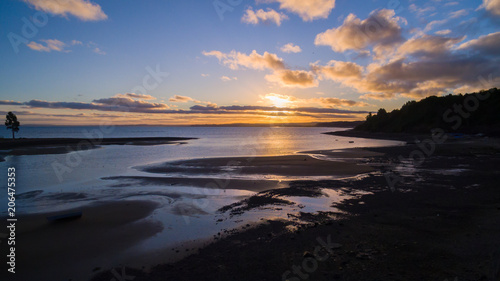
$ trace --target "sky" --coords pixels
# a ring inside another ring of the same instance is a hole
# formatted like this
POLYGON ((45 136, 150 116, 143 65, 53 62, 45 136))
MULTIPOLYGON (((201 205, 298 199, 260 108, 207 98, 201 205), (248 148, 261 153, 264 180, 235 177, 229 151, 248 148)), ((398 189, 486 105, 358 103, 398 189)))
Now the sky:
POLYGON ((23 124, 66 125, 98 125, 104 120, 119 125, 179 125, 247 123, 301 123, 363 120, 368 113, 383 108, 390 111, 410 100, 419 100, 428 96, 465 93, 500 86, 500 0, 465 1, 445 0, 413 1, 385 0, 358 1, 336 0, 182 0, 107 1, 71 0, 5 0, 0 2, 0 115, 12 110, 23 124))

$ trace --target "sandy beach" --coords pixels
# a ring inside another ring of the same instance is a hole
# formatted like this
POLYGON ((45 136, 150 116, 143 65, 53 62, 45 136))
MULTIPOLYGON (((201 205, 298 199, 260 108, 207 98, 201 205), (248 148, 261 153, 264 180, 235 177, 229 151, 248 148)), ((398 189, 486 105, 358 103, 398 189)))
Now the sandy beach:
MULTIPOLYGON (((18 263, 31 270, 23 270, 16 280, 78 280, 109 281, 122 271, 135 280, 200 280, 254 280, 454 280, 498 280, 500 257, 500 227, 500 195, 496 186, 500 175, 490 168, 500 165, 500 147, 497 139, 472 138, 465 140, 450 140, 440 145, 420 165, 400 160, 419 148, 415 143, 402 146, 305 151, 294 155, 258 157, 224 157, 169 161, 134 167, 148 176, 118 176, 101 178, 111 188, 122 190, 146 186, 176 188, 188 187, 243 192, 250 195, 238 196, 231 203, 210 211, 179 201, 184 195, 180 193, 146 193, 151 195, 169 196, 175 203, 169 212, 180 217, 214 216, 212 224, 230 225, 218 234, 143 256, 130 253, 134 246, 158 235, 167 226, 152 217, 153 213, 162 212, 154 201, 133 199, 98 202, 79 208, 52 213, 43 213, 20 216, 17 232, 19 242, 18 263), (57 223, 47 221, 47 216, 82 211, 83 218, 57 223), (313 211, 300 203, 322 200, 322 211, 313 211), (386 172, 397 173, 395 187, 389 187, 386 172), (243 222, 260 212, 264 213, 262 218, 249 224, 243 222), (318 261, 314 253, 318 245, 326 259, 318 261), (274 212, 286 214, 278 218, 268 215, 274 212), (341 197, 330 197, 333 191, 341 197)), ((19 198, 39 197, 40 192, 34 191, 19 198)), ((66 193, 58 195, 74 199, 81 195, 66 193)))
POLYGON ((19 215, 16 230, 18 264, 20 268, 30 269, 17 271, 15 280, 68 280, 76 276, 81 280, 86 279, 98 267, 109 263, 109 261, 121 256, 124 250, 144 239, 153 235, 162 229, 162 226, 154 222, 143 220, 151 214, 156 208, 157 204, 147 201, 130 201, 116 202, 99 202, 80 208, 59 212, 24 215, 19 215), (71 213, 81 211, 84 215, 79 219, 55 222, 51 222, 46 218, 54 215, 71 213))
MULTIPOLYGON (((290 214, 290 220, 266 220, 254 227, 243 227, 222 238, 215 237, 213 243, 194 254, 177 262, 161 264, 147 271, 127 267, 127 273, 139 280, 264 280, 499 280, 500 272, 500 209, 497 183, 500 176, 497 171, 490 169, 500 164, 500 157, 497 140, 476 139, 466 141, 450 141, 442 145, 419 166, 410 168, 408 163, 397 163, 399 155, 407 155, 416 149, 416 145, 335 151, 326 151, 325 155, 349 157, 369 171, 376 167, 377 171, 369 173, 367 177, 332 180, 292 181, 287 187, 259 192, 253 196, 220 209, 220 213, 230 214, 235 217, 266 206, 285 207, 294 196, 323 197, 325 190, 341 190, 346 194, 362 194, 332 205, 329 212, 290 214), (401 178, 393 191, 389 188, 384 173, 398 169, 401 178), (319 244, 328 258, 320 261, 315 258, 314 251, 319 244)), ((187 161, 193 166, 210 162, 217 169, 226 159, 187 161)), ((113 277, 109 270, 94 276, 93 281, 108 280, 113 277)), ((256 159, 250 171, 259 163, 265 166, 270 163, 276 163, 276 159, 256 159)), ((299 156, 281 158, 291 166, 299 162, 299 156)), ((319 172, 326 168, 321 161, 309 161, 312 170, 317 163, 319 172)), ((161 174, 163 166, 152 169, 161 174)), ((202 164, 200 169, 209 169, 202 164)))
POLYGON ((141 137, 139 138, 55 138, 34 138, 32 139, 26 138, 11 140, 13 139, 0 139, 0 150, 9 150, 5 155, 33 155, 56 154, 62 154, 71 152, 98 148, 103 145, 153 145, 176 144, 181 144, 194 138, 166 137, 141 137))

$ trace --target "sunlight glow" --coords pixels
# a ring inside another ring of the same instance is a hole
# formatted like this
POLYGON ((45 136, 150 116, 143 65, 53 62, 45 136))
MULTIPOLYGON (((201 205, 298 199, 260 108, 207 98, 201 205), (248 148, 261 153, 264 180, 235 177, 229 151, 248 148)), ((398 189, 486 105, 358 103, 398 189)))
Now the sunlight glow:
POLYGON ((271 94, 268 94, 263 98, 271 102, 272 105, 278 107, 287 107, 293 104, 295 100, 295 98, 290 96, 277 94, 273 93, 269 93, 271 94))

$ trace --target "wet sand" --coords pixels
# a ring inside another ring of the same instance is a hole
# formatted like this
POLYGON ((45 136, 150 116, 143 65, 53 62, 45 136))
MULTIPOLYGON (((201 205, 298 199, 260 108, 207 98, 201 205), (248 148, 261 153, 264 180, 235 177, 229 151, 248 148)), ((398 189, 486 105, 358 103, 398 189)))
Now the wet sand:
POLYGON ((13 139, 0 139, 0 150, 11 150, 4 154, 7 155, 31 155, 54 154, 63 154, 75 151, 94 149, 98 148, 102 145, 158 145, 184 143, 189 140, 192 140, 196 138, 164 137, 148 137, 146 138, 97 138, 93 139, 87 138, 42 138, 32 139, 26 138, 11 140, 13 139))
POLYGON ((16 262, 17 274, 6 276, 6 269, 0 274, 1 280, 87 280, 96 268, 114 265, 124 251, 142 240, 152 236, 161 231, 162 226, 154 222, 142 220, 148 216, 159 206, 155 203, 146 201, 123 201, 119 202, 102 202, 76 209, 60 212, 25 215, 18 215, 16 226, 16 262), (70 213, 82 210, 83 216, 77 219, 57 222, 49 222, 46 217, 64 213, 70 213))
POLYGON ((249 180, 233 179, 229 176, 225 177, 211 178, 192 178, 170 177, 123 176, 117 177, 107 177, 102 179, 107 180, 112 180, 117 182, 111 186, 116 187, 121 187, 125 188, 131 186, 144 186, 148 185, 165 186, 185 186, 214 189, 245 190, 256 192, 259 192, 272 189, 276 189, 285 187, 289 184, 276 180, 249 180))
MULTIPOLYGON (((318 192, 325 189, 341 190, 348 193, 362 193, 360 196, 332 205, 332 212, 301 213, 292 220, 270 220, 255 227, 236 229, 227 237, 217 240, 197 253, 177 262, 159 265, 146 272, 139 269, 126 268, 128 274, 136 280, 368 280, 500 280, 500 193, 498 188, 500 157, 499 140, 476 139, 471 141, 450 141, 437 147, 435 152, 416 167, 398 161, 401 155, 407 156, 419 147, 412 144, 404 146, 365 149, 370 155, 358 160, 361 165, 374 166, 377 170, 366 177, 349 179, 291 182, 289 188, 266 191, 221 209, 220 212, 232 212, 235 217, 251 209, 268 204, 286 204, 288 196, 320 196, 318 192), (393 190, 389 187, 384 172, 398 171, 399 180, 393 190)), ((112 276, 109 270, 95 276, 93 281, 109 280, 112 276)), ((343 154, 359 156, 360 151, 343 154)))
POLYGON ((205 175, 210 174, 235 174, 250 175, 254 174, 265 175, 292 176, 344 176, 361 174, 373 171, 372 167, 344 161, 329 161, 317 159, 307 155, 290 155, 286 156, 252 157, 235 157, 185 160, 181 161, 168 162, 163 164, 140 167, 142 171, 151 173, 168 174, 172 173, 195 174, 205 175))

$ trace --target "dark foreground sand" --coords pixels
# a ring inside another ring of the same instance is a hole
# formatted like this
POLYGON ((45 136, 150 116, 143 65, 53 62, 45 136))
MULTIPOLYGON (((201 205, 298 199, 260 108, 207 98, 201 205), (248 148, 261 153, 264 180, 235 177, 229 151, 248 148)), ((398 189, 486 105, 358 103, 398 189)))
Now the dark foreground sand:
MULTIPOLYGON (((499 181, 500 151, 497 140, 476 139, 462 142, 448 142, 440 146, 416 168, 400 162, 400 155, 406 157, 419 148, 415 145, 396 147, 367 149, 369 155, 358 162, 377 168, 380 172, 374 172, 368 177, 355 179, 291 182, 289 188, 262 192, 239 203, 222 208, 219 212, 232 212, 236 216, 242 211, 268 204, 283 204, 288 196, 321 196, 321 188, 339 189, 349 192, 369 191, 371 193, 332 206, 332 211, 314 214, 300 213, 299 220, 281 221, 270 221, 254 228, 240 229, 230 236, 220 239, 195 254, 175 263, 159 265, 147 272, 132 268, 126 268, 127 276, 133 276, 135 281, 146 280, 416 280, 500 280, 500 198, 499 181), (392 191, 389 187, 384 172, 398 171, 399 179, 392 191)), ((110 270, 96 274, 93 281, 110 281, 113 277, 110 270)))
POLYGON ((77 209, 61 212, 66 213, 82 211, 83 215, 80 219, 58 222, 49 222, 45 217, 62 213, 60 212, 31 215, 18 215, 16 226, 16 270, 16 275, 6 274, 6 268, 2 264, 1 280, 69 280, 76 277, 76 280, 85 280, 89 278, 89 274, 99 266, 105 266, 108 260, 112 260, 121 255, 122 251, 162 230, 162 226, 150 221, 141 220, 151 214, 158 207, 155 203, 147 201, 124 201, 120 202, 103 202, 77 209), (65 279, 60 278, 67 275, 65 279), (66 261, 61 264, 61 260, 66 261))
MULTIPOLYGON (((34 138, 32 139, 26 138, 11 140, 13 139, 0 139, 0 150, 10 150, 6 155, 30 155, 53 154, 63 154, 75 151, 93 149, 98 148, 103 145, 158 145, 179 143, 183 143, 188 140, 191 140, 195 138, 165 137, 146 137, 144 138, 97 138, 93 139, 89 138, 34 138)), ((0 162, 3 160, 0 156, 0 162)))

